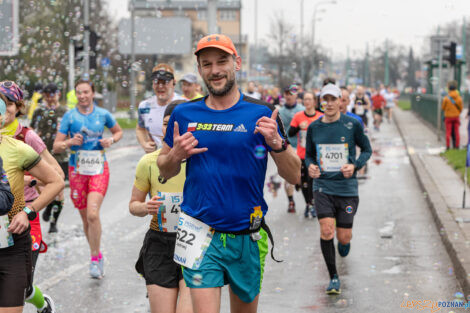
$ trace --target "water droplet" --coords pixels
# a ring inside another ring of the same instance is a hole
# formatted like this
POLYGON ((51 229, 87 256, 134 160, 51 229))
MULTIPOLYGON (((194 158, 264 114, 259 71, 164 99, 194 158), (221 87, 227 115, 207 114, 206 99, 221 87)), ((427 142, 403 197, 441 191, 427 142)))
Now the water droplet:
POLYGON ((262 159, 266 158, 267 154, 267 148, 262 145, 256 145, 254 149, 254 154, 257 159, 262 159))
POLYGON ((200 286, 202 284, 202 280, 203 278, 201 274, 194 274, 192 283, 196 286, 200 286))

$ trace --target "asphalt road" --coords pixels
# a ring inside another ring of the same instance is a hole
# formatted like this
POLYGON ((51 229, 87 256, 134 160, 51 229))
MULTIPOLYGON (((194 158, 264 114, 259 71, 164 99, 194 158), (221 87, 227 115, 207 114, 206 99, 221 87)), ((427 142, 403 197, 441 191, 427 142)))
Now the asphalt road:
MULTIPOLYGON (((440 235, 434 224, 409 162, 401 139, 393 124, 384 124, 380 133, 370 133, 374 154, 369 163, 368 178, 360 181, 360 203, 354 226, 351 253, 345 258, 337 257, 337 265, 342 285, 342 294, 338 296, 327 296, 324 291, 329 279, 320 248, 318 220, 303 217, 304 202, 300 192, 296 193, 297 214, 287 214, 287 200, 282 188, 275 199, 266 186, 266 199, 270 208, 267 219, 275 239, 275 256, 285 261, 277 264, 268 257, 258 311, 267 313, 310 312, 405 312, 413 310, 400 307, 404 300, 414 300, 451 301, 460 290, 448 256, 441 242, 440 235)), ((91 280, 88 275, 89 253, 78 212, 72 207, 67 188, 66 206, 59 222, 59 233, 54 236, 45 235, 45 240, 49 245, 49 250, 39 258, 36 276, 36 281, 44 292, 52 296, 56 303, 57 312, 86 312, 90 313, 149 312, 144 280, 135 272, 134 266, 145 233, 149 224, 149 218, 137 218, 128 214, 128 204, 136 165, 143 152, 136 144, 131 131, 119 146, 108 152, 111 176, 109 189, 101 210, 103 229, 102 249, 105 257, 105 277, 100 280, 91 280)), ((227 291, 224 287, 221 312, 229 312, 227 291)), ((276 172, 273 163, 269 162, 268 177, 276 172)), ((27 304, 24 312, 35 312, 31 305, 27 304)), ((42 231, 49 229, 46 223, 42 231)))

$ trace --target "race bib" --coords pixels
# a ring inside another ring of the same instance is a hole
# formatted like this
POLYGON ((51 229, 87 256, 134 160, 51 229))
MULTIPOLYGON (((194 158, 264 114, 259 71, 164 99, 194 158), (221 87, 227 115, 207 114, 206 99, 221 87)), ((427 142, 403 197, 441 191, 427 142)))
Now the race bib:
POLYGON ((337 172, 341 170, 342 165, 346 164, 348 160, 349 153, 348 152, 348 143, 342 144, 318 144, 317 147, 318 155, 318 159, 320 162, 320 167, 321 171, 328 172, 337 172))
POLYGON ((214 231, 207 225, 200 221, 189 216, 183 212, 180 212, 178 223, 178 227, 175 247, 174 256, 174 261, 183 266, 192 269, 198 269, 211 242, 214 231))
POLYGON ((178 228, 178 217, 180 210, 181 212, 180 206, 182 202, 183 197, 182 192, 176 193, 162 192, 164 193, 159 192, 158 195, 163 203, 159 208, 158 215, 158 226, 160 231, 165 232, 177 232, 178 228))
POLYGON ((104 165, 104 158, 103 151, 99 150, 93 150, 89 151, 85 150, 78 150, 77 153, 77 158, 76 165, 78 173, 82 175, 98 175, 103 173, 104 165))
POLYGON ((356 108, 355 113, 358 115, 363 115, 365 114, 365 110, 363 105, 357 105, 356 108))
POLYGON ((10 224, 9 219, 7 213, 6 215, 0 216, 0 249, 7 248, 14 245, 13 235, 9 232, 7 230, 10 224))
POLYGON ((302 148, 306 148, 306 142, 307 130, 300 130, 299 133, 299 143, 302 148))

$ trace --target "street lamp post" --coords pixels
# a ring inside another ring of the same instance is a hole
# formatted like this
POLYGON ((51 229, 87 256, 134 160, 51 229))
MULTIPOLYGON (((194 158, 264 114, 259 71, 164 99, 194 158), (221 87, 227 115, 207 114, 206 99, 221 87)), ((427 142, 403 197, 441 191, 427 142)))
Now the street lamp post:
POLYGON ((312 27, 312 79, 313 79, 315 71, 315 28, 317 10, 319 6, 327 4, 336 4, 336 0, 331 0, 327 1, 321 1, 315 4, 313 12, 312 27))
POLYGON ((90 53, 89 51, 90 47, 89 42, 90 44, 90 35, 89 14, 89 0, 85 0, 84 3, 84 54, 85 52, 84 61, 84 68, 83 77, 85 78, 89 78, 89 59, 90 53))
POLYGON ((304 21, 303 17, 304 13, 304 0, 301 0, 300 11, 300 39, 299 37, 300 43, 300 71, 301 69, 300 76, 300 81, 304 87, 304 58, 303 35, 304 21))
POLYGON ((135 62, 135 5, 134 0, 130 0, 131 22, 131 61, 130 72, 131 76, 130 97, 130 106, 128 114, 130 119, 135 119, 136 92, 137 88, 136 87, 136 79, 134 66, 135 62))

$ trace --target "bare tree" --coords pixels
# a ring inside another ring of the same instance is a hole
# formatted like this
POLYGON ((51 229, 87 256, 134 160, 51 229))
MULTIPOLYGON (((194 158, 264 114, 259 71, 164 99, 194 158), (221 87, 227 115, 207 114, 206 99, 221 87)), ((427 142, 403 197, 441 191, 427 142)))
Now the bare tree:
POLYGON ((283 75, 285 64, 287 59, 286 50, 286 45, 288 41, 289 35, 292 32, 293 26, 286 21, 284 17, 282 12, 277 12, 274 16, 271 21, 271 27, 270 32, 267 37, 273 41, 273 46, 270 47, 273 52, 272 54, 271 61, 277 65, 277 82, 279 86, 284 86, 283 75))

